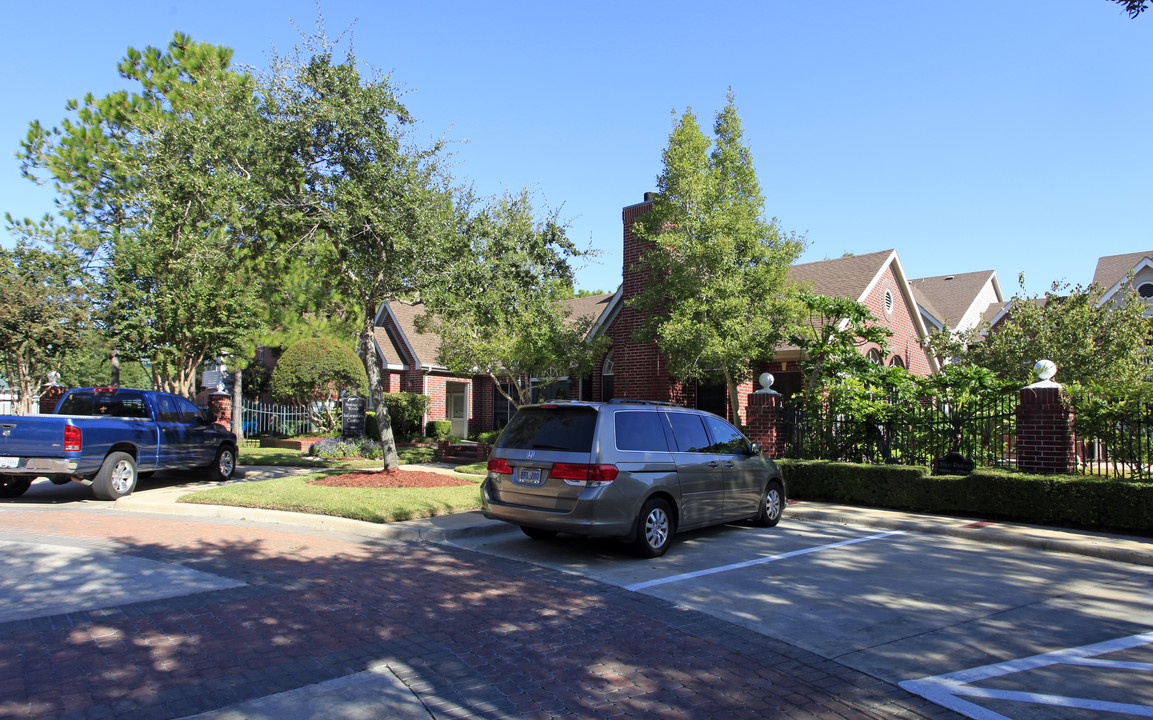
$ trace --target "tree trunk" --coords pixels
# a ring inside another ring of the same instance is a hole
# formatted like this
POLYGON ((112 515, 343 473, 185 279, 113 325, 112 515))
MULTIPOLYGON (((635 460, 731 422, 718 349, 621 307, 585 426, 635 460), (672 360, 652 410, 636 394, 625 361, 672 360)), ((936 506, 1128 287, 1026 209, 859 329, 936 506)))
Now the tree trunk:
POLYGON ((243 374, 242 370, 238 368, 233 373, 232 408, 232 430, 236 435, 238 440, 244 439, 243 426, 243 397, 242 393, 243 385, 243 374))
POLYGON ((380 434, 383 453, 384 470, 394 470, 399 466, 399 460, 395 440, 387 407, 383 401, 383 385, 382 372, 377 360, 374 333, 375 328, 376 308, 372 301, 368 301, 365 305, 360 341, 361 355, 365 367, 369 388, 369 408, 375 411, 380 434))
POLYGON ((110 364, 111 377, 110 378, 110 386, 114 388, 119 388, 120 384, 120 361, 117 348, 113 347, 111 351, 110 364))
POLYGON ((734 380, 727 368, 724 371, 724 377, 728 393, 728 397, 731 422, 739 427, 742 423, 739 413, 740 406, 739 401, 738 385, 734 380))

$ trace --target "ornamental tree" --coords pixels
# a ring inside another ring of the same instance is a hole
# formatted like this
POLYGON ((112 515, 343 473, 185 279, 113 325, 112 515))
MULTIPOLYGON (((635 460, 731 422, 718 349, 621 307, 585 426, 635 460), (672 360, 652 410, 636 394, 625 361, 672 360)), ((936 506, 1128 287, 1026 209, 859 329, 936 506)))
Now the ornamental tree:
POLYGON ((455 281, 427 297, 430 312, 420 319, 419 328, 434 330, 442 339, 438 360, 456 374, 485 374, 515 407, 530 402, 533 388, 549 384, 563 377, 587 375, 596 359, 606 351, 608 337, 589 337, 595 317, 573 317, 562 301, 572 297, 573 270, 571 261, 584 255, 566 236, 565 229, 554 211, 537 218, 529 192, 523 191, 516 195, 506 194, 465 222, 464 233, 471 241, 471 249, 456 266, 455 281))
POLYGON ((638 220, 633 232, 652 247, 641 261, 649 277, 643 293, 631 301, 647 318, 636 339, 641 342, 654 341, 667 358, 670 374, 679 379, 723 380, 727 387, 731 413, 737 417, 739 383, 750 376, 752 361, 772 358, 775 347, 786 337, 795 313, 789 269, 804 247, 803 239, 782 230, 777 220, 766 217, 764 200, 730 89, 725 108, 715 117, 713 142, 704 136, 692 111, 687 109, 675 123, 663 156, 664 164, 652 210, 638 220))
POLYGON ((279 359, 273 371, 270 384, 271 395, 276 401, 307 405, 313 425, 328 430, 336 426, 335 406, 343 391, 363 394, 367 389, 367 380, 361 360, 349 346, 329 338, 316 338, 298 342, 287 349, 279 359))

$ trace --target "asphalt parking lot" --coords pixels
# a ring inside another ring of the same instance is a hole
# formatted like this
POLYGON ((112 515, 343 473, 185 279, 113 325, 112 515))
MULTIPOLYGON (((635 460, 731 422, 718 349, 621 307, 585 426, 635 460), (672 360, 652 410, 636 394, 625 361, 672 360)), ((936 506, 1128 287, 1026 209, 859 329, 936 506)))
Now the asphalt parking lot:
POLYGON ((618 543, 565 536, 546 541, 531 540, 518 533, 456 541, 470 549, 574 573, 703 612, 888 681, 970 717, 985 720, 1075 719, 1153 716, 1153 568, 1101 559, 904 531, 785 519, 778 528, 764 529, 735 525, 682 535, 665 558, 637 561, 618 543))

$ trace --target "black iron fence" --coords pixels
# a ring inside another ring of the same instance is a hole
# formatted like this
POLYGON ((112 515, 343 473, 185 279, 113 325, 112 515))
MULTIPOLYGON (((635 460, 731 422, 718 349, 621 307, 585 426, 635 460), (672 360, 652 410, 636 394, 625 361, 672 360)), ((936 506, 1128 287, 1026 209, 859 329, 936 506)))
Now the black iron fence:
MULTIPOLYGON (((1010 395, 990 402, 954 407, 938 403, 888 404, 865 419, 827 408, 815 414, 806 413, 796 406, 785 406, 786 457, 849 462, 884 463, 931 466, 945 457, 958 455, 977 466, 1016 468, 1016 423, 1017 395, 1010 395)), ((1069 396, 1069 410, 1074 419, 1073 448, 1077 474, 1146 480, 1153 479, 1153 405, 1146 403, 1116 403, 1081 394, 1069 396)))
POLYGON ((1012 467, 1015 463, 1016 409, 1017 397, 1012 396, 985 403, 956 407, 935 403, 891 404, 867 418, 855 417, 833 409, 825 409, 815 414, 808 414, 796 407, 787 408, 785 414, 786 456, 800 459, 824 459, 832 461, 886 463, 930 466, 946 457, 958 455, 980 466, 1012 467))

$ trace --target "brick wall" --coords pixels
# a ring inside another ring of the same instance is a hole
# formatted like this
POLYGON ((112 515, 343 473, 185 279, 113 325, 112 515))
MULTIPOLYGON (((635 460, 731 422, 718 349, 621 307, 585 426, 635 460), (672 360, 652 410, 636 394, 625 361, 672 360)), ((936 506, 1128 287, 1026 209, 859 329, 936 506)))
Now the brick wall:
MULTIPOLYGON (((879 324, 893 331, 893 335, 889 340, 888 353, 882 357, 886 365, 892 364, 894 357, 899 356, 905 367, 914 375, 924 376, 931 374, 931 367, 927 355, 921 346, 915 322, 905 301, 905 296, 891 264, 883 272, 881 277, 866 297, 863 303, 877 320, 879 324), (890 291, 893 301, 892 311, 885 311, 885 292, 890 291)), ((877 345, 867 345, 860 348, 862 353, 867 355, 870 350, 877 349, 877 345)))

